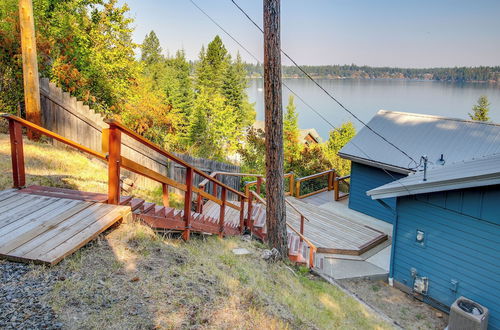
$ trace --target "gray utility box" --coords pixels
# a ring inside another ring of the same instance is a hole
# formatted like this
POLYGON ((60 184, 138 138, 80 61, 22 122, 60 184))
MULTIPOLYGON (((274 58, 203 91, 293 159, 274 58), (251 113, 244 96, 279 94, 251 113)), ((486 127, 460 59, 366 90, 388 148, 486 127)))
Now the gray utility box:
POLYGON ((450 330, 487 330, 488 324, 489 312, 487 308, 471 300, 464 297, 459 297, 452 305, 450 309, 449 322, 447 329, 450 330))

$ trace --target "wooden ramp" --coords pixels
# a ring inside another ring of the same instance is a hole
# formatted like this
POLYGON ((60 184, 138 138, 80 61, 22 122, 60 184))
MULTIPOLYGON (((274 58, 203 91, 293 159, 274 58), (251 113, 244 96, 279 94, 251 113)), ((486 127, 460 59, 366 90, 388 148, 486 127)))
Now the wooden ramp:
POLYGON ((92 240, 116 222, 130 215, 131 211, 131 206, 111 205, 96 201, 84 195, 72 198, 57 197, 56 194, 47 196, 32 188, 28 188, 24 190, 10 190, 0 191, 0 257, 10 260, 54 265, 92 240))

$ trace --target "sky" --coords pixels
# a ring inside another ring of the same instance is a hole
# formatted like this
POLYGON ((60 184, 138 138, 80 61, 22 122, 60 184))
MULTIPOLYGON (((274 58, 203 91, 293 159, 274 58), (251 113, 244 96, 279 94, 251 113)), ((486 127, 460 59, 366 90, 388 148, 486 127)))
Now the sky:
MULTIPOLYGON (((301 65, 349 64, 402 67, 450 67, 459 66, 500 65, 500 0, 281 0, 281 46, 301 65)), ((230 53, 239 51, 246 62, 256 62, 207 18, 188 0, 120 0, 120 3, 127 3, 130 8, 130 14, 135 20, 134 42, 141 43, 148 32, 154 30, 158 36, 164 52, 172 54, 179 49, 184 49, 188 59, 195 61, 202 45, 206 45, 219 33, 230 53)), ((193 0, 246 47, 262 61, 263 45, 262 35, 229 0, 193 0)), ((234 0, 253 18, 262 26, 262 0, 234 0)), ((289 64, 284 58, 283 64, 289 64)))

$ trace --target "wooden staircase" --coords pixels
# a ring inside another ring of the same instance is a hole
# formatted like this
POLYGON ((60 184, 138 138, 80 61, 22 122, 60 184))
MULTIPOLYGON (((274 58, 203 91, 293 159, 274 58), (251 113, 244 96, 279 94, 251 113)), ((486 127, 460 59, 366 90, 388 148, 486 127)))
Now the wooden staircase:
MULTIPOLYGON (((104 129, 102 135, 102 151, 95 151, 23 119, 9 114, 1 114, 9 123, 13 180, 13 186, 28 194, 101 203, 113 204, 118 207, 129 206, 135 219, 142 221, 153 228, 181 232, 183 240, 188 240, 192 232, 214 234, 221 236, 242 234, 247 228, 258 237, 265 241, 267 236, 265 206, 265 201, 253 191, 246 194, 226 185, 212 176, 195 167, 127 128, 115 120, 105 120, 110 129, 104 129), (82 192, 69 189, 35 186, 25 187, 26 182, 22 132, 24 127, 72 147, 103 161, 108 164, 108 194, 82 192), (121 135, 126 135, 186 169, 186 182, 178 182, 123 156, 121 152, 121 135), (122 168, 158 182, 162 185, 164 205, 160 206, 131 196, 120 196, 120 172, 122 168), (169 186, 184 192, 184 206, 182 211, 169 206, 169 186), (193 185, 195 175, 212 184, 212 193, 205 192, 205 187, 193 185), (198 204, 195 212, 192 207, 193 195, 197 195, 198 204), (235 201, 228 200, 228 195, 238 200, 235 201), (255 197, 256 203, 251 202, 255 197)), ((299 231, 287 224, 289 229, 289 246, 291 259, 298 262, 305 262, 303 256, 307 245, 309 252, 309 267, 313 266, 315 248, 299 231)))

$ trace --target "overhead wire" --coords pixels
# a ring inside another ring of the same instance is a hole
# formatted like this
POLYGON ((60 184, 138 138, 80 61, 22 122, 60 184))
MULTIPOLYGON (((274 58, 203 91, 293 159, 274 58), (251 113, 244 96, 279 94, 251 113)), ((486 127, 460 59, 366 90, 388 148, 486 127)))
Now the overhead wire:
MULTIPOLYGON (((281 48, 280 49, 281 51, 286 58, 292 62, 295 67, 299 69, 302 73, 318 87, 329 97, 334 101, 344 110, 374 134, 393 147, 417 165, 417 161, 406 152, 397 146, 382 135, 376 131, 350 110, 319 83, 307 72, 286 52, 281 48)), ((247 19, 260 31, 264 34, 264 30, 247 14, 245 10, 238 5, 235 0, 230 0, 247 19)))
MULTIPOLYGON (((193 0, 189 0, 193 5, 221 30, 228 36, 259 64, 263 64, 260 60, 230 33, 216 21, 204 10, 193 0)), ((338 129, 323 115, 313 107, 307 102, 299 95, 282 81, 282 85, 286 88, 315 113, 329 125, 334 131, 338 129)), ((366 157, 370 160, 376 162, 363 150, 351 140, 350 143, 357 149, 366 157)), ((395 181, 399 181, 388 171, 384 167, 380 168, 389 176, 395 181)), ((410 192, 404 184, 400 183, 408 192, 410 192)), ((409 158, 414 161, 411 157, 409 158)), ((231 0, 233 3, 235 1, 231 0)), ((239 6, 235 3, 235 5, 239 6)), ((257 27, 256 23, 254 23, 257 27)))

